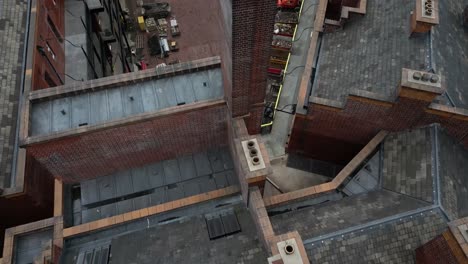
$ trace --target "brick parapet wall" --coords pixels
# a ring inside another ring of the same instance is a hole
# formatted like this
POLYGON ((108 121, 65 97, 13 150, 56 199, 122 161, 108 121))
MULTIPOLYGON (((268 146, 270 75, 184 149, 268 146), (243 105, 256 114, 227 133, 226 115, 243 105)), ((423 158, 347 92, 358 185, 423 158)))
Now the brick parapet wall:
POLYGON ((155 113, 140 120, 129 122, 122 122, 116 125, 99 127, 99 130, 91 127, 79 132, 60 137, 51 137, 44 141, 39 141, 27 146, 28 151, 55 177, 66 183, 78 182, 83 180, 92 178, 166 159, 171 159, 186 154, 203 151, 215 146, 222 146, 227 145, 227 107, 225 101, 217 100, 184 107, 176 107, 164 113, 155 113))
POLYGON ((271 246, 270 242, 275 236, 274 231, 272 226, 267 212, 265 206, 262 196, 258 187, 250 188, 249 200, 248 204, 250 213, 251 213, 254 223, 256 227, 258 236, 265 249, 271 254, 271 246))
POLYGON ((312 99, 306 115, 297 114, 294 122, 288 147, 288 152, 303 154, 314 158, 343 164, 350 160, 359 150, 366 143, 381 130, 385 130, 393 132, 419 127, 435 123, 440 123, 450 135, 461 141, 464 145, 468 147, 468 115, 467 111, 452 108, 431 103, 426 100, 420 100, 400 96, 392 102, 378 100, 362 96, 352 95, 347 98, 346 104, 339 106, 335 104, 327 104, 322 101, 312 99))

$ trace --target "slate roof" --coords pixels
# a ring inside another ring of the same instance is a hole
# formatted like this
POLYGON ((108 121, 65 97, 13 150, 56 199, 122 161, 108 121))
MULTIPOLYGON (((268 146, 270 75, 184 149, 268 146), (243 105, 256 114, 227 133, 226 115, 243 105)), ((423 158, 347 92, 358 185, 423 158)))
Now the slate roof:
POLYGON ((441 185, 441 203, 448 216, 453 220, 468 216, 468 151, 453 138, 446 134, 442 129, 438 128, 438 143, 439 174, 441 185))
POLYGON ((462 27, 461 14, 464 8, 468 3, 466 0, 444 0, 439 2, 439 25, 433 28, 433 33, 431 36, 433 60, 433 67, 436 72, 441 73, 446 77, 447 91, 451 101, 445 100, 445 103, 451 105, 468 109, 468 29, 462 27))
POLYGON ((144 230, 131 234, 120 237, 112 241, 112 263, 120 263, 124 264, 131 263, 185 263, 188 261, 192 263, 253 263, 264 263, 268 256, 264 251, 262 245, 255 236, 256 232, 255 227, 247 210, 243 209, 237 215, 243 232, 226 237, 221 238, 214 240, 209 240, 204 217, 202 216, 193 217, 187 221, 172 223, 161 227, 144 230))
POLYGON ((408 196, 385 190, 379 190, 344 198, 340 200, 321 204, 298 210, 270 217, 274 232, 280 234, 296 230, 300 233, 303 240, 309 239, 375 220, 380 219, 420 208, 429 204, 408 196))
POLYGON ((314 243, 310 243, 305 245, 309 260, 313 263, 402 263, 415 263, 415 249, 427 242, 444 231, 448 227, 441 212, 437 209, 435 209, 386 223, 345 234, 339 236, 314 243))
POLYGON ((431 32, 427 34, 418 34, 409 38, 409 12, 415 9, 415 1, 409 1, 401 0, 389 1, 367 0, 367 13, 363 16, 353 16, 340 31, 323 34, 321 49, 319 55, 317 72, 312 91, 313 96, 341 101, 345 100, 347 94, 354 90, 364 90, 377 93, 390 100, 395 95, 397 86, 400 80, 402 68, 409 68, 419 70, 432 70, 446 77, 447 93, 439 97, 437 102, 463 108, 468 108, 468 30, 462 26, 461 13, 467 1, 461 0, 449 0, 439 1, 439 25, 434 26, 431 32))
POLYGON ((367 0, 367 12, 364 16, 354 17, 344 25, 344 29, 331 33, 327 33, 323 35, 316 76, 312 90, 312 96, 343 101, 351 90, 364 90, 374 92, 389 97, 393 95, 401 77, 401 71, 403 67, 414 69, 424 70, 428 68, 429 44, 429 35, 409 38, 409 13, 415 6, 415 1, 399 0, 387 1, 367 0))
POLYGON ((425 127, 389 134, 382 144, 382 180, 380 189, 291 211, 270 216, 275 233, 283 233, 296 230, 300 233, 305 245, 311 262, 316 263, 414 263, 414 250, 441 233, 447 228, 447 222, 463 217, 468 216, 468 160, 468 151, 437 124, 425 127))
POLYGON ((432 145, 431 128, 419 128, 421 129, 410 130, 391 134, 384 140, 384 149, 383 172, 382 176, 383 188, 414 197, 432 203, 433 199, 432 155, 432 145))
POLYGON ((74 237, 65 241, 61 263, 72 263, 81 253, 89 252, 102 247, 110 246, 111 259, 112 263, 186 263, 189 259, 189 263, 264 263, 268 256, 258 239, 256 229, 251 216, 239 196, 233 196, 210 201, 161 214, 154 215, 109 229, 87 234, 86 236, 74 237), (212 215, 226 210, 234 210, 236 214, 241 230, 240 232, 214 240, 210 240, 205 220, 205 215, 212 215))
POLYGON ((212 148, 206 152, 202 152, 181 156, 176 159, 162 161, 144 166, 81 182, 80 187, 81 194, 79 201, 74 204, 73 208, 65 207, 66 216, 73 212, 73 225, 80 224, 112 216, 187 197, 239 184, 237 178, 233 170, 234 166, 228 148, 212 148))
POLYGON ((3 0, 0 6, 0 70, 0 172, 0 188, 6 186, 10 186, 10 176, 12 169, 17 123, 18 105, 21 88, 22 65, 25 30, 26 25, 27 1, 21 0, 3 0))

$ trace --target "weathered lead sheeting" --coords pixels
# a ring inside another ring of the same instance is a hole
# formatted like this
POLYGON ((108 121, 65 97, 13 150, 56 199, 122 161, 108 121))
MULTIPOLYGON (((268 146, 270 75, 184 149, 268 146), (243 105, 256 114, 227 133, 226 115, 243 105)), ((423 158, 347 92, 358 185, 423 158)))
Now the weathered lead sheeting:
POLYGON ((218 68, 161 79, 150 80, 98 91, 91 91, 81 94, 41 101, 33 102, 31 109, 31 136, 46 135, 55 132, 64 131, 82 126, 100 124, 108 121, 156 111, 166 108, 184 104, 188 104, 210 99, 220 99, 224 96, 221 70, 218 68))

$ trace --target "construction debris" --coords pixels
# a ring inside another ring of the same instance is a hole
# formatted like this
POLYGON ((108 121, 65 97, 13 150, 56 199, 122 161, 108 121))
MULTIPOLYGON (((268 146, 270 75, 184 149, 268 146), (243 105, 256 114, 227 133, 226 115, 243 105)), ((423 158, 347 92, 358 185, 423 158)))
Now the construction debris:
POLYGON ((171 18, 170 21, 171 33, 172 37, 179 36, 180 34, 180 32, 178 24, 175 18, 171 18))
POLYGON ((159 28, 156 23, 155 19, 153 18, 147 18, 145 21, 147 31, 150 32, 152 32, 158 30, 159 28))
POLYGON ((168 25, 168 24, 165 18, 162 18, 157 20, 158 24, 158 33, 160 37, 167 37, 168 25))
POLYGON ((273 39, 272 44, 273 48, 277 48, 281 49, 290 50, 292 46, 292 42, 291 39, 285 39, 281 38, 278 36, 274 36, 273 39))
POLYGON ((295 25, 293 24, 287 24, 279 23, 275 23, 274 28, 274 34, 286 36, 293 36, 295 28, 295 25))
POLYGON ((297 24, 298 22, 298 13, 294 12, 290 12, 286 11, 287 12, 282 11, 278 11, 275 18, 275 23, 292 24, 297 24))
POLYGON ((157 35, 155 34, 148 39, 148 44, 151 56, 155 56, 161 54, 161 50, 160 41, 157 35))
POLYGON ((178 45, 176 41, 170 41, 170 48, 171 52, 175 52, 179 50, 179 49, 178 45))
POLYGON ((138 1, 137 2, 137 6, 141 6, 141 7, 140 11, 143 16, 147 17, 151 17, 155 19, 165 18, 169 16, 171 11, 171 7, 170 7, 169 3, 165 2, 159 3, 153 3, 155 2, 147 3, 140 0, 138 1))

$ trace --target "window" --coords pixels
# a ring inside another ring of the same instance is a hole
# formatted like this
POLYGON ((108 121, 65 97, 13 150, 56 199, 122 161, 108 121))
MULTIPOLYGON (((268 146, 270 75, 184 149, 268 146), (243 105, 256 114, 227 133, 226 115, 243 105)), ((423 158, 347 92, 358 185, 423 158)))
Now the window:
POLYGON ((45 72, 44 78, 47 83, 49 87, 53 87, 57 86, 48 73, 49 72, 45 72))
POLYGON ((51 16, 47 16, 47 21, 49 26, 58 40, 60 40, 61 43, 63 41, 61 37, 61 35, 55 25, 50 17, 51 16))
POLYGON ((53 60, 56 60, 56 56, 54 52, 50 46, 48 42, 46 42, 47 51, 48 51, 51 56, 53 60))

